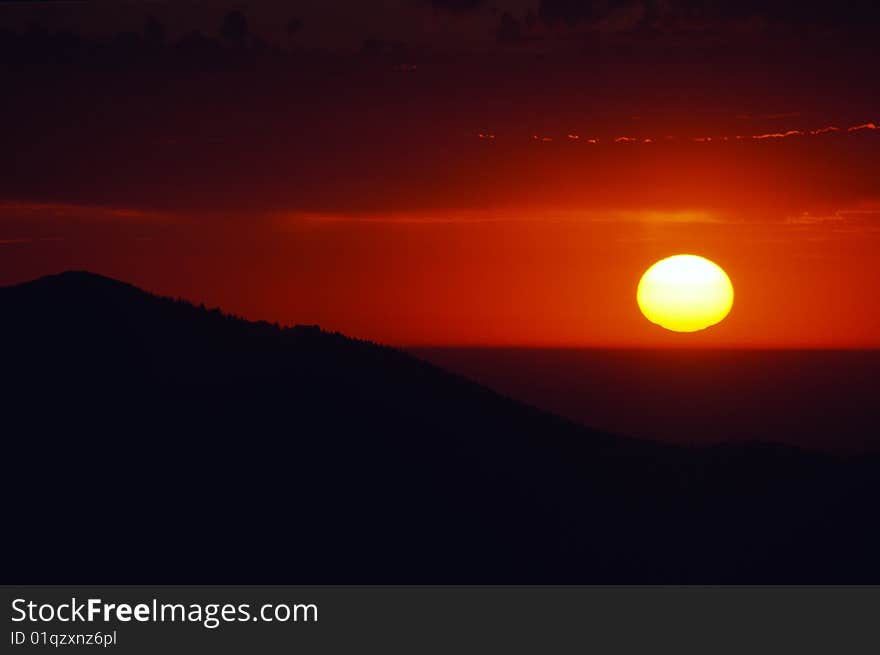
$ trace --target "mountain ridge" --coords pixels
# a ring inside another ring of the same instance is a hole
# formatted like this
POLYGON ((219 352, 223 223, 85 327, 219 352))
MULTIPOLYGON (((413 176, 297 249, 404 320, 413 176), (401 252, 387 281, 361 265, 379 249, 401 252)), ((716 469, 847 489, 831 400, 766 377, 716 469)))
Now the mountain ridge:
POLYGON ((178 300, 155 296, 128 284, 86 272, 70 272, 0 289, 1 337, 10 346, 3 392, 10 405, 10 487, 34 490, 12 512, 28 539, 13 545, 22 573, 54 580, 86 572, 88 580, 158 582, 803 582, 880 580, 880 568, 867 552, 880 541, 868 512, 879 497, 875 459, 840 458, 766 445, 696 448, 658 444, 601 433, 519 403, 395 349, 306 326, 285 327, 245 320, 178 300), (53 549, 52 528, 111 524, 114 543, 137 559, 103 555, 106 535, 84 536, 63 558, 53 549), (66 488, 83 491, 77 513, 65 512, 50 501, 66 488))

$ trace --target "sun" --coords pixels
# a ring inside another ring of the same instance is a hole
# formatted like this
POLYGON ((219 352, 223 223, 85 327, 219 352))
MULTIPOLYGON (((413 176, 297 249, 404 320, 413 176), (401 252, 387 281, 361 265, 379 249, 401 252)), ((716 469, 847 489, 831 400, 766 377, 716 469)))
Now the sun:
POLYGON ((653 264, 642 276, 637 289, 637 300, 640 310, 648 320, 666 329, 677 332, 693 332, 707 328, 720 322, 728 315, 732 307, 734 294, 730 279, 721 267, 706 258, 689 254, 680 254, 663 259, 653 264))

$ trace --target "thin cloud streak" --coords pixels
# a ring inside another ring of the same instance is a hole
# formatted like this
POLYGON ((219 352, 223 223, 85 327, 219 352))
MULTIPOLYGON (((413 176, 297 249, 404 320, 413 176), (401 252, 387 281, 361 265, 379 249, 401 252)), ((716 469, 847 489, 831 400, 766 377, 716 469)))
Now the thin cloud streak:
POLYGON ((347 223, 401 225, 475 225, 491 223, 670 223, 735 223, 741 221, 723 217, 716 213, 699 210, 611 210, 605 211, 536 209, 531 211, 508 212, 503 210, 431 212, 422 213, 408 212, 398 212, 383 214, 280 212, 272 215, 277 224, 283 227, 295 223, 335 224, 347 223))
POLYGON ((107 207, 95 205, 81 205, 77 204, 0 200, 0 218, 14 217, 19 218, 31 216, 43 218, 54 218, 84 220, 114 220, 137 221, 165 221, 173 218, 172 214, 126 207, 107 207))
MULTIPOLYGON (((850 134, 859 132, 880 130, 880 125, 871 121, 842 128, 835 125, 831 125, 810 129, 790 129, 783 131, 770 132, 747 135, 740 134, 736 135, 675 137, 670 135, 660 136, 643 136, 623 135, 608 137, 591 136, 582 138, 579 133, 566 133, 563 138, 557 139, 575 143, 584 143, 592 145, 603 143, 623 144, 632 143, 641 143, 650 144, 660 141, 688 141, 696 143, 712 143, 734 141, 757 141, 785 139, 795 137, 811 137, 835 134, 850 134)), ((544 144, 557 141, 555 135, 545 134, 532 134, 531 141, 544 144)), ((498 135, 493 132, 478 132, 477 137, 482 140, 494 141, 498 135)))

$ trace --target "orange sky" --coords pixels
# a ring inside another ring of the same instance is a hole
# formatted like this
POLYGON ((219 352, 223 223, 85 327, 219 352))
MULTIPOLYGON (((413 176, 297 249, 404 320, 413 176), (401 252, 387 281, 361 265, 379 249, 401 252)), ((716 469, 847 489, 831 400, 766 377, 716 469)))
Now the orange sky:
POLYGON ((1 212, 25 217, 0 245, 3 284, 69 268, 88 269, 127 280, 157 292, 218 305, 231 312, 284 323, 314 323, 360 337, 395 344, 480 344, 622 346, 661 345, 687 346, 848 347, 880 346, 880 311, 875 296, 880 280, 876 262, 880 247, 880 205, 863 205, 833 214, 754 220, 703 210, 543 208, 362 214, 274 213, 252 219, 243 230, 241 220, 99 210, 95 207, 7 206, 1 212), (635 287, 644 269, 659 258, 681 252, 698 253, 718 262, 729 273, 737 293, 733 311, 723 323, 701 333, 681 335, 664 331, 643 319, 635 302, 635 287))
MULTIPOLYGON (((537 22, 524 20, 523 7, 508 7, 508 21, 479 2, 467 16, 395 10, 392 2, 373 18, 388 31, 358 34, 355 48, 342 47, 333 24, 305 21, 302 38, 326 44, 313 50, 289 43, 275 51, 252 39, 231 44, 220 35, 150 40, 150 32, 91 38, 25 29, 1 39, 0 76, 16 93, 0 105, 0 134, 8 156, 0 159, 0 283, 9 284, 68 269, 86 269, 253 318, 288 324, 308 323, 385 343, 610 346, 880 347, 880 272, 880 121, 872 6, 792 16, 783 2, 764 9, 766 20, 743 32, 739 11, 712 13, 696 24, 678 11, 614 28, 590 15, 558 16, 558 3, 540 3, 537 22), (678 253, 700 254, 722 265, 734 283, 735 303, 728 319, 703 333, 668 333, 641 317, 635 299, 637 281, 653 261, 678 253), (450 38, 449 28, 479 38, 479 49, 450 38), (522 23, 519 30, 491 30, 513 19, 522 23)), ((203 24, 217 26, 222 16, 206 13, 203 24)), ((82 26, 100 24, 88 10, 82 26)), ((169 23, 169 35, 185 27, 169 23)))

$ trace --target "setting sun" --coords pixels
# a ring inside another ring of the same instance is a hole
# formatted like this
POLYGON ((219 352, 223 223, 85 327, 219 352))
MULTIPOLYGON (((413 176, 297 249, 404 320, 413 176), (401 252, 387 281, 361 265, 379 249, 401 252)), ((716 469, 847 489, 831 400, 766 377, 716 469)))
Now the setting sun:
POLYGON ((642 312, 649 321, 669 330, 679 332, 692 332, 704 329, 722 321, 730 312, 733 302, 733 288, 729 278, 722 268, 709 260, 699 256, 685 254, 668 257, 653 264, 643 275, 638 285, 637 302, 642 312))

